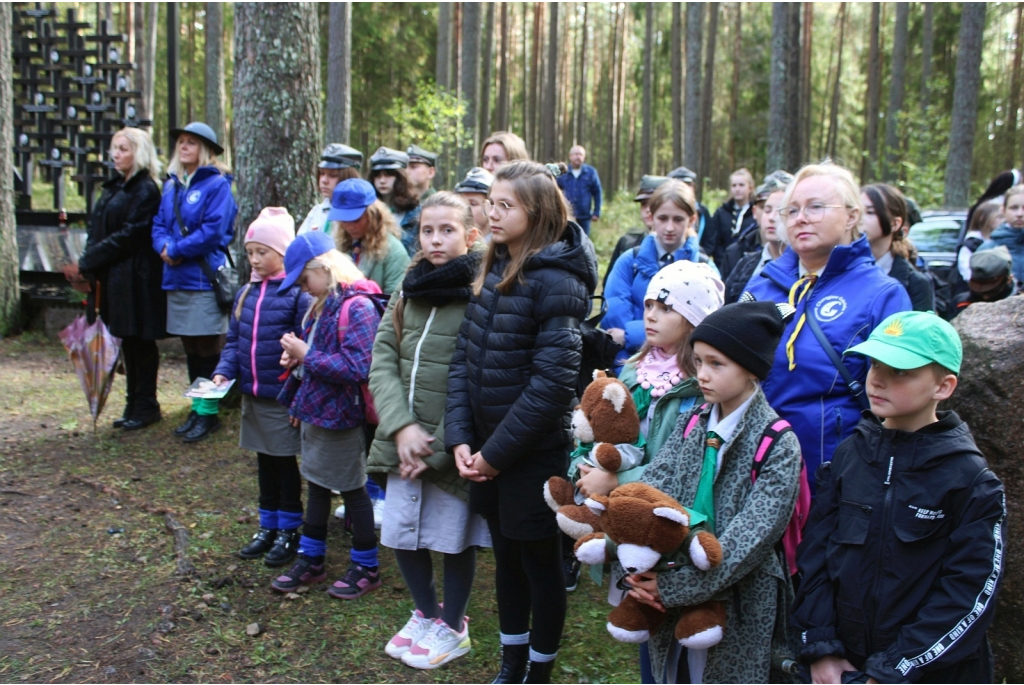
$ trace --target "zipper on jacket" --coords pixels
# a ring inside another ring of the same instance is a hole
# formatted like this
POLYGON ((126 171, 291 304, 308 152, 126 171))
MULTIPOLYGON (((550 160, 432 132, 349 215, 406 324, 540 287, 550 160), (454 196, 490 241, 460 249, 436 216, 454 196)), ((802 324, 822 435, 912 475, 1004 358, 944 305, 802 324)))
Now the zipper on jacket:
MULTIPOLYGON (((872 608, 871 615, 868 619, 868 625, 873 625, 877 616, 879 591, 882 580, 885 546, 889 538, 887 534, 890 529, 889 520, 890 511, 893 494, 892 482, 891 478, 894 464, 894 454, 896 447, 894 438, 891 445, 891 450, 886 477, 883 483, 885 490, 885 496, 882 513, 882 523, 881 548, 877 556, 876 573, 873 592, 871 598, 871 604, 872 608)), ((869 654, 877 651, 869 635, 865 635, 865 647, 869 654)))
POLYGON ((413 408, 416 379, 420 361, 421 349, 426 338, 429 332, 430 327, 438 308, 433 306, 425 324, 424 329, 418 342, 415 348, 412 368, 411 372, 408 398, 409 410, 411 414, 415 415, 413 408))
POLYGON ((258 335, 258 325, 261 307, 267 287, 268 281, 264 280, 261 285, 260 289, 260 293, 255 306, 251 340, 250 354, 251 368, 253 379, 252 396, 258 396, 258 372, 256 354, 256 350, 258 335))
POLYGON ((482 387, 482 379, 484 367, 483 361, 487 351, 487 343, 500 298, 501 297, 496 287, 494 293, 494 298, 489 309, 487 322, 481 342, 481 357, 478 362, 477 377, 475 388, 478 394, 477 400, 479 401, 479 392, 482 387))

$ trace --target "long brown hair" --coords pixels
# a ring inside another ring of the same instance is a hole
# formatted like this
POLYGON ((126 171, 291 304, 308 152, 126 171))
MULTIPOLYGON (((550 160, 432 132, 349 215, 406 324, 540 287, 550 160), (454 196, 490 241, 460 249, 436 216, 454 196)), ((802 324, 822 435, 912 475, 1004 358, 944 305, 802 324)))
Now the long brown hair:
MULTIPOLYGON (((510 182, 517 201, 527 214, 527 227, 522 246, 515 255, 511 255, 501 280, 496 287, 500 293, 507 294, 515 283, 523 283, 522 273, 528 260, 536 253, 559 240, 566 228, 571 211, 550 170, 544 165, 526 160, 504 164, 495 171, 495 183, 502 181, 510 182)), ((497 257, 497 249, 508 250, 504 246, 492 241, 483 259, 481 270, 472 289, 476 295, 480 294, 487 276, 497 257)))
POLYGON ((883 236, 893 235, 890 252, 893 256, 901 257, 913 263, 916 259, 917 253, 915 246, 906 236, 909 231, 909 208, 904 195, 897 187, 883 183, 865 185, 861 191, 868 197, 879 223, 883 236), (901 219, 901 225, 899 230, 894 231, 894 225, 897 219, 901 219))
MULTIPOLYGON (((422 207, 423 211, 434 207, 451 208, 458 212, 457 218, 466 234, 475 227, 471 205, 459 194, 448 191, 440 191, 425 200, 422 207)), ((404 311, 406 300, 404 293, 399 291, 395 306, 392 311, 392 319, 397 344, 401 344, 404 322, 404 311)), ((407 269, 406 273, 412 270, 424 257, 422 249, 418 249, 407 269)))
MULTIPOLYGON (((368 179, 372 185, 376 176, 383 173, 391 173, 395 175, 395 179, 390 199, 391 204, 398 212, 407 212, 416 208, 420 203, 419 196, 412 192, 409 186, 406 171, 403 169, 383 169, 383 170, 370 171, 368 179)), ((381 197, 379 191, 377 195, 380 200, 381 197)))
MULTIPOLYGON (((390 210, 382 201, 377 200, 364 211, 368 221, 367 229, 361 244, 362 254, 371 256, 378 261, 388 253, 388 245, 387 236, 389 232, 397 237, 401 236, 400 230, 390 210)), ((340 251, 347 254, 351 252, 353 245, 353 238, 339 225, 334 229, 336 247, 340 251)))
MULTIPOLYGON (((686 378, 693 378, 696 374, 696 367, 693 347, 690 343, 690 338, 695 328, 690 321, 683 317, 683 327, 684 333, 683 338, 664 352, 675 355, 679 369, 685 373, 686 378)), ((635 363, 640 361, 655 347, 645 340, 639 351, 629 361, 635 363)))

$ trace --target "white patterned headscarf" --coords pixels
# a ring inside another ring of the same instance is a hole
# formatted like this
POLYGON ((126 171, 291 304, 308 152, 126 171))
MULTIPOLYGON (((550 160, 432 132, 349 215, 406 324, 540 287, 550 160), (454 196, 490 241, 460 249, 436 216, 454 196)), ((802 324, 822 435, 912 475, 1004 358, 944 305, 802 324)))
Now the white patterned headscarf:
POLYGON ((646 291, 645 300, 653 300, 664 303, 681 315, 695 327, 701 323, 706 316, 722 307, 724 302, 724 285, 713 268, 706 264, 688 261, 677 261, 662 268, 651 280, 646 291))

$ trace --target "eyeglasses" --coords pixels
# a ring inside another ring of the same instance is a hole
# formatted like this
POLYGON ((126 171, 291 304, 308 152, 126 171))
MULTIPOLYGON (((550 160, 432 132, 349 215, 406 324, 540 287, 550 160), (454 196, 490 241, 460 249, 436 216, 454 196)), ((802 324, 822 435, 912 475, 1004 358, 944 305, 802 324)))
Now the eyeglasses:
POLYGON ((795 222, 802 212, 808 223, 815 223, 821 221, 824 216, 826 209, 833 208, 845 208, 845 205, 825 204, 818 202, 813 202, 801 208, 794 205, 784 208, 778 210, 778 215, 788 222, 795 222))
POLYGON ((499 220, 505 218, 510 210, 515 208, 502 201, 494 203, 488 199, 484 204, 487 214, 489 214, 493 211, 499 220))

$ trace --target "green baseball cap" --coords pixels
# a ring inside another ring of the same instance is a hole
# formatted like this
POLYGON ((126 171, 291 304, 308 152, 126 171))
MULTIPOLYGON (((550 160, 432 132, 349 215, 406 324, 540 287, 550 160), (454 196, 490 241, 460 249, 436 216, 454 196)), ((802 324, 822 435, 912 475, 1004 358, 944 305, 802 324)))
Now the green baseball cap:
POLYGON ((844 354, 857 353, 879 361, 893 368, 903 370, 919 368, 934 362, 939 364, 955 374, 959 374, 963 355, 960 337, 953 326, 932 312, 907 311, 891 315, 880 323, 871 333, 866 341, 848 349, 844 354))

